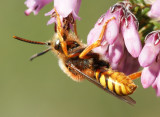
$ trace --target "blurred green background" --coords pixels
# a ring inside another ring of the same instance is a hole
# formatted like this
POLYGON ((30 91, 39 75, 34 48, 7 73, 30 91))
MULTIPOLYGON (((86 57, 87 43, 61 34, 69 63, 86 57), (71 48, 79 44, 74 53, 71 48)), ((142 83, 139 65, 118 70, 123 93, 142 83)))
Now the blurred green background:
MULTIPOLYGON (((39 41, 46 41, 52 38, 53 32, 53 25, 45 26, 50 17, 45 17, 43 14, 51 10, 53 4, 52 3, 43 8, 37 16, 32 15, 28 16, 23 15, 26 8, 24 4, 24 0, 11 0, 9 1, 1 1, 0 8, 0 31, 1 35, 0 50, 1 55, 0 60, 0 117, 76 117, 107 117, 118 117, 116 116, 125 117, 159 117, 160 103, 160 98, 156 98, 155 91, 151 88, 147 89, 143 89, 140 83, 140 79, 135 81, 138 86, 137 90, 132 96, 138 103, 133 107, 107 94, 103 91, 95 86, 91 82, 86 81, 79 83, 73 81, 66 75, 61 71, 58 65, 56 57, 52 53, 48 53, 38 58, 32 62, 29 61, 29 57, 38 52, 40 52, 46 48, 44 46, 34 45, 29 44, 25 43, 12 39, 12 36, 15 35, 29 39, 39 41)), ((82 4, 81 6, 79 16, 83 19, 80 21, 78 21, 78 33, 83 42, 86 42, 86 37, 90 30, 94 25, 97 20, 110 6, 114 4, 118 0, 101 0, 97 1, 87 0, 82 0, 82 4)))

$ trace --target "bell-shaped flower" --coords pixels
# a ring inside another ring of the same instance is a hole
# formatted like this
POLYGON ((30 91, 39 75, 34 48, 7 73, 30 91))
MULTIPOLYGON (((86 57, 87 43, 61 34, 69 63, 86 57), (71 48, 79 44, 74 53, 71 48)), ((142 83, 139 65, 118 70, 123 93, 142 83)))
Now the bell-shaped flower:
POLYGON ((160 18, 160 0, 154 0, 156 1, 152 4, 151 9, 148 13, 149 16, 153 18, 160 18))
POLYGON ((160 32, 156 31, 157 32, 154 32, 150 34, 147 36, 146 37, 145 45, 144 46, 139 56, 139 61, 141 66, 145 67, 150 65, 151 64, 155 61, 157 56, 160 51, 159 36, 160 32))
POLYGON ((137 58, 133 58, 127 50, 125 47, 123 56, 117 65, 117 68, 116 69, 121 72, 126 73, 124 74, 129 75, 130 74, 138 71, 140 67, 139 63, 137 58))
POLYGON ((25 3, 25 4, 28 8, 25 12, 25 13, 27 16, 30 15, 31 12, 35 13, 33 14, 35 15, 39 14, 38 13, 44 6, 53 1, 54 0, 26 0, 25 3))
MULTIPOLYGON (((80 17, 78 16, 79 8, 80 10, 81 0, 54 0, 54 9, 55 7, 60 16, 62 24, 64 22, 62 22, 64 17, 65 18, 67 18, 70 14, 72 18, 71 20, 76 20, 76 19, 80 20, 80 17)), ((55 18, 56 17, 51 17, 51 18, 48 22, 47 24, 51 24, 56 21, 55 18)), ((51 16, 53 15, 55 11, 52 9, 51 11, 45 14, 45 16, 51 16)))
POLYGON ((160 71, 156 79, 152 85, 152 86, 156 91, 157 96, 160 96, 160 71))
POLYGON ((150 66, 146 67, 145 66, 142 72, 141 79, 142 86, 145 88, 147 88, 153 84, 155 80, 158 75, 160 67, 160 64, 158 62, 154 61, 150 66))
POLYGON ((135 19, 135 18, 132 14, 128 14, 130 15, 126 18, 123 18, 122 22, 121 20, 121 30, 124 40, 126 47, 128 51, 132 56, 136 58, 137 57, 138 57, 141 51, 142 47, 138 31, 137 26, 135 19))
POLYGON ((107 54, 106 52, 108 59, 109 57, 109 62, 115 64, 117 64, 120 60, 124 54, 124 42, 123 38, 121 34, 119 34, 119 35, 114 43, 109 45, 108 50, 107 54))

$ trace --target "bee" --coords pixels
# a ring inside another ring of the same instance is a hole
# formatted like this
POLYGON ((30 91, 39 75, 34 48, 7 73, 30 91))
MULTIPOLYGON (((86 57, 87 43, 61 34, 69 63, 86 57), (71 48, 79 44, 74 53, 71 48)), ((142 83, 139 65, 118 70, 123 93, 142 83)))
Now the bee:
MULTIPOLYGON (((104 26, 103 27, 98 40, 92 44, 88 46, 87 46, 79 40, 78 36, 75 28, 73 32, 68 31, 68 28, 65 24, 65 29, 62 25, 59 14, 58 13, 55 8, 55 10, 57 23, 56 31, 54 35, 52 40, 47 42, 43 42, 33 41, 22 38, 15 36, 13 36, 13 38, 26 42, 34 44, 47 45, 48 49, 40 53, 34 55, 29 59, 32 60, 37 57, 46 53, 51 50, 52 52, 56 54, 59 60, 59 65, 63 72, 65 73, 71 78, 76 81, 81 81, 84 79, 86 79, 105 91, 110 94, 132 105, 136 103, 136 101, 129 96, 127 96, 131 94, 136 90, 137 86, 134 84, 133 80, 141 76, 141 72, 137 72, 127 76, 124 73, 113 70, 110 67, 109 62, 106 61, 102 59, 100 54, 94 52, 91 50, 99 46, 100 46, 104 33, 107 27, 108 22, 116 18, 113 17, 105 22, 104 26)), ((73 27, 76 28, 76 26, 73 27)))

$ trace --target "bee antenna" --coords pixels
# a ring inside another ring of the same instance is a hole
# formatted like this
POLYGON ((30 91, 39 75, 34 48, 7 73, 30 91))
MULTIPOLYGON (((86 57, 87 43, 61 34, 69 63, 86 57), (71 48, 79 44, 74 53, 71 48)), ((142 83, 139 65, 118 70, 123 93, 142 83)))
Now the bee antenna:
POLYGON ((13 38, 21 41, 33 44, 46 45, 50 45, 50 43, 48 41, 47 43, 43 42, 34 41, 22 38, 17 36, 13 36, 13 38))
POLYGON ((32 56, 31 55, 30 61, 31 61, 37 57, 42 55, 46 53, 52 49, 50 48, 47 49, 39 53, 35 54, 32 56))

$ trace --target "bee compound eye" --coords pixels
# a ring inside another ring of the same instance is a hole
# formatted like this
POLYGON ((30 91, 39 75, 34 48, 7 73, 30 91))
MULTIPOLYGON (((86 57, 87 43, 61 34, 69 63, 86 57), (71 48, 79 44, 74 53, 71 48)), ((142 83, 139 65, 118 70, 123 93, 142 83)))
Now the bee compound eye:
POLYGON ((56 40, 55 45, 55 49, 58 50, 60 49, 60 40, 56 40))
POLYGON ((58 40, 55 42, 57 46, 58 45, 60 44, 60 40, 58 40))

